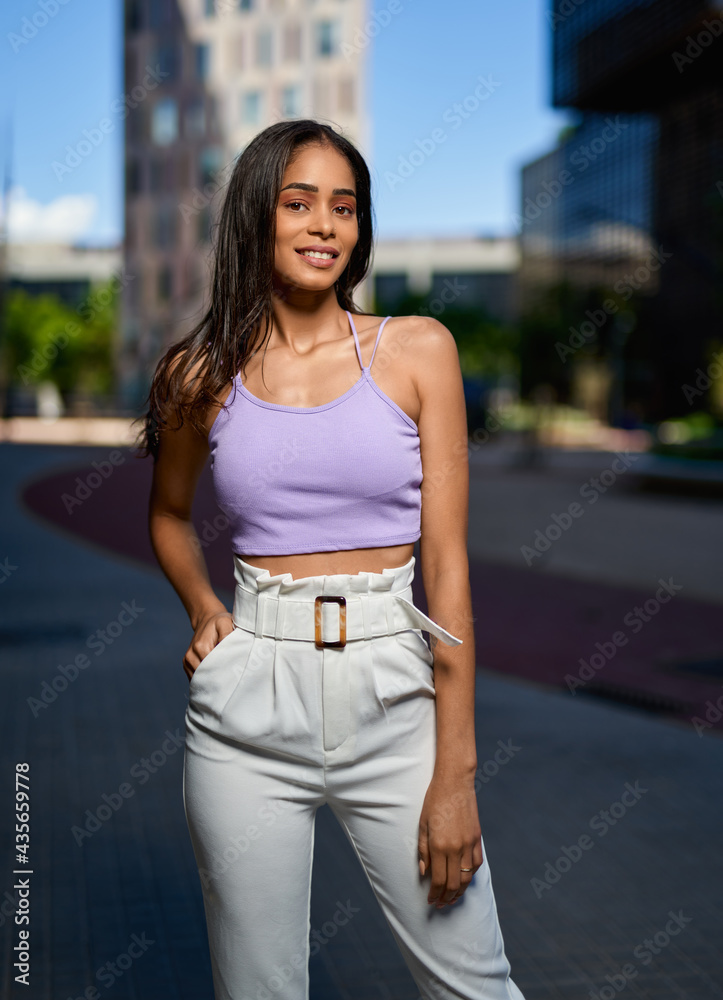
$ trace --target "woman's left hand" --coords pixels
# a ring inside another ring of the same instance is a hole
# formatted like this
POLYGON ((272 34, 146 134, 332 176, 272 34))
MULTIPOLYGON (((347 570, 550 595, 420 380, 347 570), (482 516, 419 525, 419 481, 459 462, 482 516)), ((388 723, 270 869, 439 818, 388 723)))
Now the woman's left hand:
POLYGON ((444 778, 435 775, 428 788, 420 817, 418 846, 420 861, 420 874, 431 873, 431 884, 427 902, 440 908, 453 903, 462 896, 477 870, 483 863, 480 826, 473 778, 456 779, 444 778), (461 871, 468 867, 473 871, 461 871))

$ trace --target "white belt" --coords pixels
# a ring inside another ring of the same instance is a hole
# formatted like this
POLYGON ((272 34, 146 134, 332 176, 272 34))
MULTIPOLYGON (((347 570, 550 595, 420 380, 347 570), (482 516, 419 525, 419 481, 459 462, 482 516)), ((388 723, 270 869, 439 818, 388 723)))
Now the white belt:
POLYGON ((235 625, 260 637, 314 641, 318 648, 331 647, 342 648, 346 642, 395 634, 410 629, 418 629, 429 632, 447 645, 454 646, 462 644, 462 640, 452 635, 417 608, 411 601, 397 593, 382 593, 338 595, 320 595, 316 598, 298 599, 274 596, 247 590, 237 585, 234 598, 233 615, 235 625), (322 608, 325 603, 338 604, 338 613, 330 624, 324 621, 322 608))

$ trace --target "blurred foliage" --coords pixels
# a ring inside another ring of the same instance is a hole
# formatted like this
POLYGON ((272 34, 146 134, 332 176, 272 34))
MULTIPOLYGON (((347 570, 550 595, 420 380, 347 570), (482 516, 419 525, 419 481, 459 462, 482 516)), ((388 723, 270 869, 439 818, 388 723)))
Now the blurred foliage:
POLYGON ((697 410, 684 417, 666 420, 660 423, 657 430, 658 439, 650 449, 651 453, 672 457, 705 460, 723 460, 723 424, 707 411, 697 410))
MULTIPOLYGON (((458 307, 452 304, 432 316, 449 329, 455 340, 458 349, 462 373, 465 378, 494 378, 516 373, 518 369, 518 337, 516 328, 497 321, 490 317, 482 307, 458 307)), ((394 315, 432 315, 429 309, 429 295, 410 294, 394 303, 393 309, 394 315)), ((374 305, 382 314, 393 311, 385 308, 384 303, 378 303, 374 305)))
POLYGON ((613 352, 612 336, 620 331, 626 344, 625 352, 628 357, 639 352, 637 342, 642 334, 638 322, 644 305, 635 294, 627 298, 606 286, 592 286, 583 290, 566 279, 544 289, 535 302, 519 319, 520 396, 529 397, 536 385, 545 384, 554 387, 558 400, 569 400, 575 362, 590 358, 605 359, 613 352))
POLYGON ((34 296, 21 289, 10 290, 6 295, 4 322, 4 351, 7 380, 10 385, 29 386, 48 381, 54 382, 62 394, 109 394, 114 387, 113 346, 117 321, 117 283, 110 282, 93 288, 76 309, 72 309, 56 296, 48 294, 34 296))

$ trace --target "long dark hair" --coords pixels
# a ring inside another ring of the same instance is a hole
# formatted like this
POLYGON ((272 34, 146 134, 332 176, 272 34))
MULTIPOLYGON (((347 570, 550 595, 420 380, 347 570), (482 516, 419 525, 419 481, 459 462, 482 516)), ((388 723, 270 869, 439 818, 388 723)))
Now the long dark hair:
POLYGON ((334 286, 340 307, 361 315, 353 303, 353 291, 368 273, 372 253, 374 225, 370 173, 364 158, 351 142, 328 125, 309 119, 276 122, 255 136, 235 162, 216 229, 210 305, 202 319, 187 336, 170 346, 157 364, 147 399, 148 409, 136 444, 143 456, 157 457, 160 431, 174 420, 177 430, 186 418, 200 432, 207 408, 267 338, 271 331, 276 210, 284 172, 300 147, 316 143, 331 146, 347 158, 355 178, 358 228, 358 241, 344 271, 334 286))

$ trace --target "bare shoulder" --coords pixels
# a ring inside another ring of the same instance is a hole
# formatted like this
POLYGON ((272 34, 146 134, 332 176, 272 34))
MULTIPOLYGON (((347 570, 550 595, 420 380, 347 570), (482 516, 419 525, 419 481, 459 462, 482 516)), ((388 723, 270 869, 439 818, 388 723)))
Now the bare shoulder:
POLYGON ((447 372, 453 374, 459 370, 459 357, 456 342, 450 330, 436 318, 429 316, 411 315, 392 318, 387 325, 389 329, 390 338, 401 345, 414 359, 414 367, 418 372, 429 371, 438 375, 447 372))

